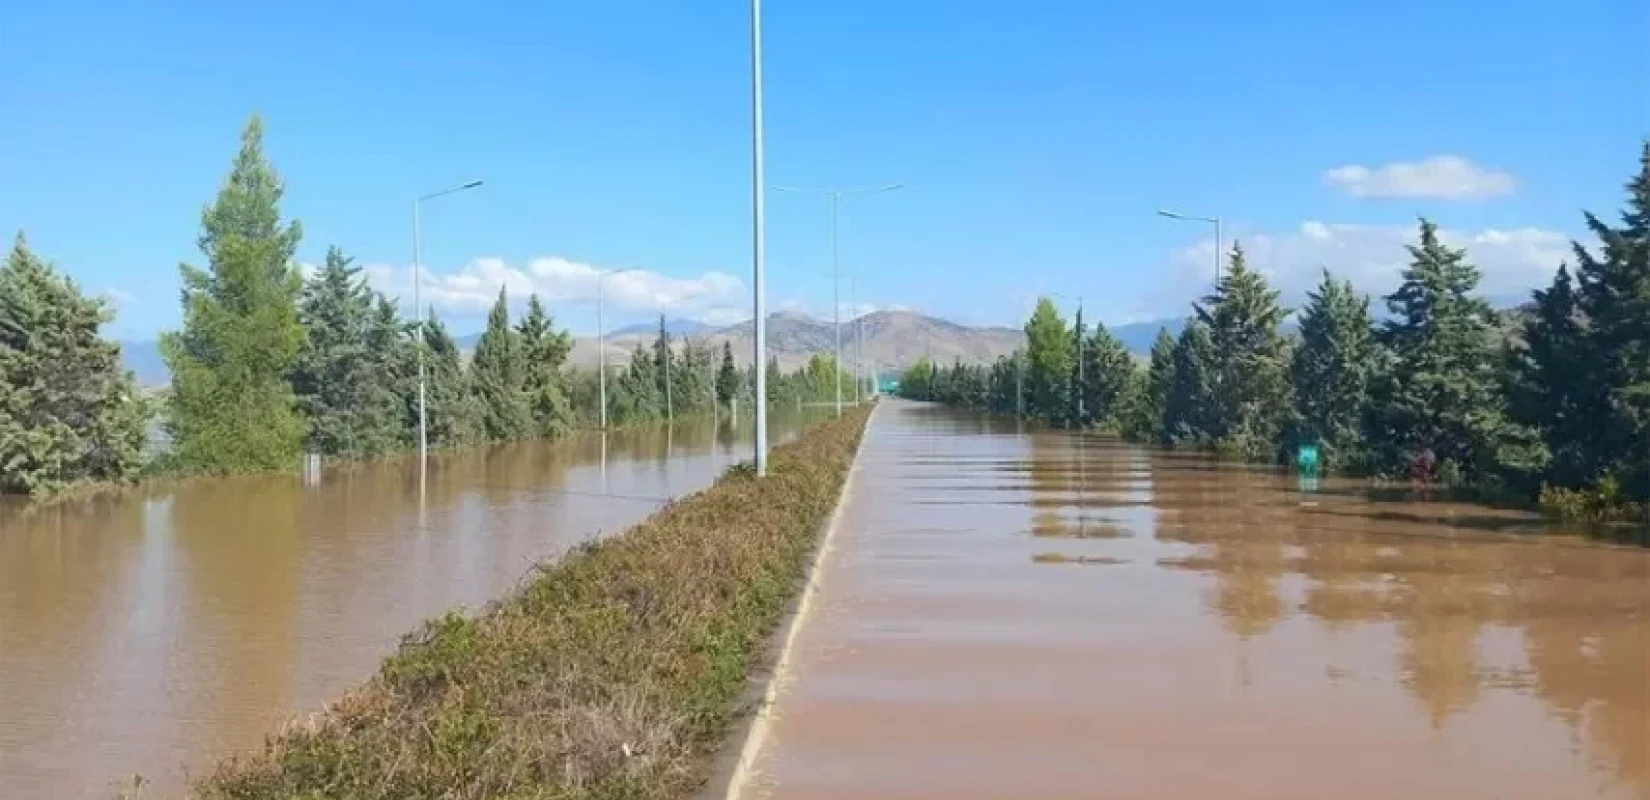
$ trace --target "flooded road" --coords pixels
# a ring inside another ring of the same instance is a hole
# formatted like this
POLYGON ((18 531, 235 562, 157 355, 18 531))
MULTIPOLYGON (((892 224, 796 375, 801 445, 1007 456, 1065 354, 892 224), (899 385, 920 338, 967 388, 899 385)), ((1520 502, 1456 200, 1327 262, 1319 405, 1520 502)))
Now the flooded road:
POLYGON ((1537 535, 1538 521, 1476 506, 1372 499, 1355 483, 1330 483, 1306 495, 1292 476, 1185 455, 1149 452, 1102 436, 1017 432, 1014 424, 926 406, 890 401, 877 410, 823 566, 743 796, 781 798, 1070 798, 1314 800, 1650 798, 1650 553, 1537 535))
MULTIPOLYGON (((434 457, 421 514, 416 460, 328 473, 322 486, 305 489, 296 477, 231 478, 17 513, 0 507, 0 798, 110 798, 116 783, 139 771, 156 784, 146 797, 176 796, 186 767, 199 773, 221 755, 255 747, 293 713, 308 712, 369 676, 403 633, 452 605, 478 607, 515 587, 532 565, 599 533, 621 531, 656 509, 661 499, 701 490, 729 464, 750 458, 750 424, 715 431, 705 422, 648 430, 579 435, 565 442, 520 444, 434 457)), ((793 439, 803 419, 774 416, 773 441, 793 439)))

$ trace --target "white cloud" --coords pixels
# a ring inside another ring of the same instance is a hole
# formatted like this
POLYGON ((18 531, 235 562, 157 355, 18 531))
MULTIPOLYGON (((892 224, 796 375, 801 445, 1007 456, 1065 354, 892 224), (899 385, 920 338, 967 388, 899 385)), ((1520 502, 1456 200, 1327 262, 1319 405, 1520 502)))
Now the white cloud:
MULTIPOLYGON (((1290 232, 1245 234, 1239 237, 1250 266, 1262 272, 1282 292, 1284 303, 1298 307, 1306 292, 1317 285, 1324 267, 1376 299, 1395 290, 1411 257, 1404 246, 1416 242, 1418 226, 1346 224, 1307 220, 1290 232)), ((1465 249, 1468 257, 1483 273, 1479 294, 1499 300, 1523 294, 1550 281, 1559 264, 1570 258, 1570 238, 1562 232, 1535 228, 1460 230, 1440 229, 1440 238, 1448 245, 1465 249)), ((1135 316, 1169 316, 1187 313, 1189 301, 1208 292, 1213 278, 1215 243, 1210 238, 1176 251, 1157 286, 1149 290, 1144 310, 1135 316)), ((1231 239, 1223 243, 1229 252, 1231 239)))
POLYGON ((131 294, 118 288, 111 287, 104 290, 103 295, 109 302, 117 308, 122 308, 130 305, 134 303, 135 297, 131 294))
POLYGON ((1517 187, 1517 178, 1509 172, 1479 166, 1462 157, 1450 155, 1438 155, 1416 162, 1394 162, 1378 167, 1350 164, 1326 171, 1322 176, 1325 183, 1342 189, 1355 198, 1431 198, 1451 200, 1479 200, 1511 194, 1517 187))
MULTIPOLYGON (((502 286, 514 301, 523 301, 533 293, 548 304, 593 303, 597 300, 597 282, 604 269, 560 257, 535 258, 523 266, 512 266, 500 258, 477 258, 455 272, 435 273, 423 268, 422 298, 439 314, 467 315, 483 313, 492 306, 502 286)), ((664 310, 670 316, 711 322, 736 312, 745 300, 742 281, 732 275, 712 270, 694 278, 676 278, 645 270, 631 269, 610 272, 601 282, 604 307, 611 313, 664 310)), ((373 263, 362 269, 370 285, 401 301, 410 310, 414 293, 412 268, 373 263)))

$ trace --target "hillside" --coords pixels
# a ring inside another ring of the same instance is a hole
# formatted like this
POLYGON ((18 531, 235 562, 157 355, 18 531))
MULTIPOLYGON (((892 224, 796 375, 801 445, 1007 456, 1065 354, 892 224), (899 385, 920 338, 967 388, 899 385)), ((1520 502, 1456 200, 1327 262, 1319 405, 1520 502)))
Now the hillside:
MULTIPOLYGON (((908 367, 924 354, 945 365, 959 358, 966 363, 982 363, 1010 353, 1024 342, 1020 329, 1003 327, 971 327, 910 311, 880 311, 869 314, 859 321, 843 321, 842 337, 845 354, 851 354, 861 327, 865 336, 864 362, 885 371, 908 367)), ((769 351, 777 356, 783 369, 792 369, 806 363, 813 354, 833 352, 832 323, 793 312, 770 314, 768 326, 769 351)), ((742 365, 750 363, 753 326, 749 321, 722 329, 680 320, 667 325, 679 338, 686 331, 694 340, 720 349, 724 342, 731 344, 737 361, 742 365)), ((124 361, 144 386, 164 385, 169 377, 155 341, 121 342, 124 361)), ((1160 327, 1178 335, 1186 320, 1165 319, 1115 326, 1110 329, 1137 357, 1147 354, 1160 327)), ((626 364, 637 345, 650 346, 656 331, 655 325, 633 325, 613 331, 605 342, 610 363, 626 364)), ((597 363, 596 341, 591 338, 576 338, 570 359, 577 366, 592 367, 597 363)), ((1505 328, 1513 330, 1526 309, 1512 308, 1499 312, 1505 328)), ((457 337, 458 346, 467 354, 474 348, 478 333, 457 337)), ((1285 333, 1294 333, 1293 317, 1284 324, 1285 333)))

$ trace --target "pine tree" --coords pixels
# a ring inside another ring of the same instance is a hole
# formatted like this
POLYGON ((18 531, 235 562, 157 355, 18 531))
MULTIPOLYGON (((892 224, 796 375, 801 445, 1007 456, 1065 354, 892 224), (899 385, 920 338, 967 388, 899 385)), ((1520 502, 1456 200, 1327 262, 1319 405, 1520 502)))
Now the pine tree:
POLYGON ((716 389, 719 402, 725 407, 730 407, 738 393, 741 381, 739 372, 735 363, 730 342, 724 342, 721 363, 717 373, 716 382, 716 389))
POLYGON ((1208 445, 1214 441, 1216 408, 1214 375, 1215 358, 1208 328, 1201 321, 1193 320, 1187 323, 1173 349, 1173 372, 1165 404, 1162 440, 1165 444, 1179 444, 1208 445))
POLYGON ((34 254, 20 232, 9 256, 0 269, 0 493, 43 494, 83 481, 120 481, 134 478, 141 466, 148 421, 148 407, 138 396, 131 377, 121 366, 118 346, 102 337, 99 329, 113 317, 105 302, 84 296, 74 282, 34 254))
POLYGON ((1198 319, 1208 328, 1212 352, 1213 404, 1208 422, 1210 436, 1220 445, 1250 457, 1261 457, 1273 450, 1289 408, 1289 393, 1287 349, 1277 329, 1288 312, 1278 304, 1279 293, 1270 287, 1262 275, 1248 268, 1240 245, 1233 245, 1227 269, 1222 275, 1215 292, 1194 308, 1198 319))
POLYGON ((1319 287, 1310 294, 1300 322, 1300 345, 1294 352, 1291 370, 1295 389, 1296 443, 1317 443, 1326 466, 1331 468, 1361 462, 1363 423, 1368 410, 1371 377, 1375 364, 1375 344, 1368 297, 1356 293, 1349 281, 1336 281, 1326 269, 1319 287))
POLYGON ((571 427, 572 413, 562 370, 572 346, 571 336, 565 331, 555 331, 554 321, 535 294, 530 297, 527 311, 517 330, 524 361, 523 389, 527 397, 532 432, 539 436, 561 435, 571 427))
POLYGON ((367 455, 386 453, 401 444, 401 422, 396 395, 385 392, 377 354, 371 350, 371 328, 375 321, 374 295, 348 257, 335 247, 328 249, 324 265, 304 287, 299 307, 299 318, 306 330, 306 340, 292 375, 293 387, 308 426, 307 447, 312 451, 326 454, 367 455))
POLYGON ((1134 441, 1163 441, 1167 439, 1166 413, 1168 400, 1174 386, 1176 340, 1166 329, 1160 328, 1152 346, 1147 370, 1132 382, 1130 396, 1122 426, 1124 435, 1134 441))
POLYGON ((417 441, 417 342, 418 326, 403 319, 395 303, 383 295, 375 292, 373 313, 367 324, 366 343, 373 373, 370 389, 374 406, 388 409, 394 431, 393 437, 398 446, 414 446, 417 441))
POLYGON ((664 404, 661 408, 665 416, 674 420, 675 412, 675 388, 673 384, 677 370, 675 362, 676 358, 664 315, 659 315, 658 332, 652 347, 652 357, 654 364, 654 375, 658 383, 658 392, 664 404))
POLYGON ((1099 424, 1109 424, 1118 420, 1122 411, 1122 404, 1135 372, 1134 362, 1124 345, 1103 326, 1097 324, 1092 335, 1084 346, 1083 357, 1085 361, 1083 390, 1086 410, 1090 420, 1099 424))
POLYGON ((518 336, 510 324, 506 290, 502 287, 490 312, 487 325, 477 344, 470 366, 471 387, 480 403, 482 433, 492 441, 508 441, 525 436, 533 426, 524 380, 525 362, 518 336))
POLYGON ((1051 299, 1041 297, 1025 328, 1027 347, 1025 384, 1028 397, 1027 414, 1035 417, 1055 421, 1065 419, 1070 402, 1070 377, 1073 373, 1074 354, 1071 333, 1051 299))
MULTIPOLYGON (((425 326, 422 339, 426 352, 426 415, 428 422, 427 436, 432 446, 453 446, 473 443, 483 438, 482 419, 484 415, 480 400, 465 369, 456 343, 438 318, 431 317, 425 326)), ((417 420, 416 394, 409 405, 410 426, 416 432, 417 420)))
POLYGON ((1605 428, 1586 413, 1588 401, 1600 397, 1592 376, 1585 373, 1592 358, 1584 340, 1585 331, 1572 278, 1566 265, 1561 265, 1548 289, 1534 291, 1534 314, 1524 321, 1519 339, 1509 345, 1507 382, 1510 416, 1516 421, 1539 432, 1552 458, 1545 477, 1548 482, 1567 488, 1583 487, 1598 479, 1599 465, 1595 460, 1605 428))
POLYGON ((1598 475, 1613 474, 1627 482, 1627 488, 1636 496, 1650 498, 1650 139, 1641 146, 1639 172, 1627 183, 1628 199, 1620 227, 1610 226, 1591 213, 1585 215, 1587 225, 1601 243, 1597 254, 1578 243, 1574 245, 1579 283, 1578 303, 1586 322, 1584 360, 1580 366, 1592 396, 1582 397, 1580 412, 1597 427, 1617 434, 1599 438, 1589 462, 1598 475))
POLYGON ((1421 219, 1419 243, 1408 247, 1413 259, 1398 290, 1385 299, 1394 318, 1386 323, 1382 338, 1394 355, 1389 387, 1381 393, 1391 401, 1381 410, 1387 434, 1392 437, 1386 456, 1388 469, 1402 469, 1402 459, 1430 450, 1444 474, 1457 469, 1464 478, 1489 477, 1508 431, 1497 373, 1496 340, 1493 313, 1484 301, 1473 295, 1481 277, 1477 268, 1466 260, 1464 251, 1443 245, 1431 220, 1421 219))
POLYGON ((281 181, 262 154, 262 124, 255 116, 246 128, 231 171, 213 204, 204 210, 199 245, 209 264, 205 269, 182 266, 183 330, 165 335, 161 346, 173 376, 168 424, 180 465, 207 472, 290 468, 297 464, 306 430, 288 376, 295 364, 305 335, 296 310, 302 279, 292 260, 302 232, 297 222, 282 224, 278 207, 283 191, 281 181))

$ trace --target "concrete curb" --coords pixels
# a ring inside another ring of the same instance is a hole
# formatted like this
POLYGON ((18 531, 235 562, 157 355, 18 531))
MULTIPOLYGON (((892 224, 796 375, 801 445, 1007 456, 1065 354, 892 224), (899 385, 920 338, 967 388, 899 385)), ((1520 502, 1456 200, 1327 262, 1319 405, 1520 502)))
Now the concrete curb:
POLYGON ((792 669, 790 657, 802 625, 811 609, 822 578, 822 567, 833 548, 833 540, 860 466, 863 448, 881 404, 877 403, 868 416, 849 469, 845 476, 836 506, 825 522, 801 591, 788 608, 784 619, 770 638, 765 657, 755 667, 738 704, 744 718, 720 749, 714 759, 710 778, 702 789, 694 795, 694 800, 738 800, 750 790, 755 762, 767 737, 768 725, 779 693, 792 669), (737 742, 742 745, 736 749, 731 745, 737 742))

